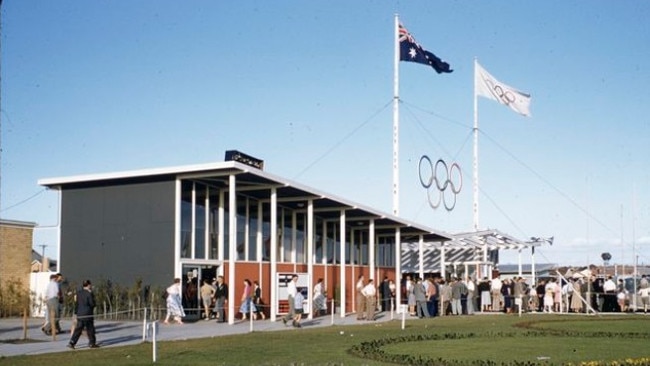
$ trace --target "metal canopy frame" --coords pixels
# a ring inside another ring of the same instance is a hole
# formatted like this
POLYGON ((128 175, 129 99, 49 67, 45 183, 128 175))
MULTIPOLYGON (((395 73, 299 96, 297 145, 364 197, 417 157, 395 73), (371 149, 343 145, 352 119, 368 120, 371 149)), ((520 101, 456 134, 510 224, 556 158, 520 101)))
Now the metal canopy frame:
MULTIPOLYGON (((491 277, 491 268, 499 263, 479 259, 477 255, 478 251, 517 250, 521 253, 522 249, 531 248, 532 269, 534 272, 534 248, 553 241, 549 239, 532 238, 528 240, 521 240, 495 229, 488 229, 480 231, 473 231, 454 234, 452 240, 446 241, 409 242, 402 244, 402 249, 411 252, 419 252, 419 256, 425 257, 433 251, 439 251, 429 260, 434 263, 438 261, 442 277, 446 275, 446 265, 461 266, 475 266, 484 268, 484 276, 491 277), (451 260, 445 260, 448 255, 451 260)), ((424 271, 425 261, 422 257, 419 266, 419 271, 422 275, 424 271)), ((519 273, 522 273, 521 255, 519 261, 519 273)), ((432 267, 430 262, 426 267, 432 267)))

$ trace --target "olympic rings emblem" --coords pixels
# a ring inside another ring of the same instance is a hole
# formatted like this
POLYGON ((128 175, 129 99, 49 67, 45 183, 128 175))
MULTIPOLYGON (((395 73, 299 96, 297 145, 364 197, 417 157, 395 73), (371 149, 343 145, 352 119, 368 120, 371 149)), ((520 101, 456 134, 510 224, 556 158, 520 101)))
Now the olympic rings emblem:
POLYGON ((496 86, 492 80, 488 80, 486 81, 494 96, 504 105, 508 105, 516 101, 516 97, 511 91, 506 88, 504 88, 500 85, 496 84, 496 86))
POLYGON ((454 210, 457 200, 457 196, 460 192, 462 188, 462 173, 459 165, 455 162, 448 166, 446 162, 442 159, 438 159, 434 165, 428 156, 424 155, 420 158, 418 165, 418 170, 420 182, 427 192, 427 197, 429 204, 433 209, 437 209, 442 202, 447 211, 454 210), (431 195, 432 187, 439 191, 437 201, 433 201, 431 195), (445 192, 449 191, 453 196, 453 204, 448 204, 445 192), (439 172, 444 175, 444 179, 439 179, 439 172), (454 182, 456 175, 458 178, 457 184, 454 182))

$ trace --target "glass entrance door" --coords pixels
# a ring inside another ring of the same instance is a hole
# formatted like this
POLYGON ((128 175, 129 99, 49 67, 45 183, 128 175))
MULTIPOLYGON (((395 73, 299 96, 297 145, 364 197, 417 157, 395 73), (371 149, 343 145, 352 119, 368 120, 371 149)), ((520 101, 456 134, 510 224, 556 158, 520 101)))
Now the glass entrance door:
POLYGON ((201 319, 204 314, 203 304, 201 300, 200 289, 204 279, 211 283, 216 277, 218 265, 212 264, 204 264, 182 263, 182 276, 181 280, 182 288, 182 303, 186 316, 185 321, 195 321, 201 319))

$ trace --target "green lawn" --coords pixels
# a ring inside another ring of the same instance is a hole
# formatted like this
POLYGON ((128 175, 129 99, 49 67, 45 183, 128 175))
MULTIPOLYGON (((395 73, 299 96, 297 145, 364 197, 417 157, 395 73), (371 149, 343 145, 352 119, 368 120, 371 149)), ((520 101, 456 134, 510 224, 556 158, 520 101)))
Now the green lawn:
MULTIPOLYGON (((406 329, 402 330, 399 321, 348 326, 338 326, 274 332, 263 332, 232 336, 159 343, 157 365, 387 365, 410 360, 411 364, 486 364, 578 364, 584 361, 610 361, 632 359, 638 364, 650 364, 650 317, 637 316, 589 317, 546 315, 509 316, 498 315, 451 317, 408 321, 406 329)), ((141 345, 88 351, 74 351, 43 355, 0 358, 0 365, 53 365, 57 366, 144 365, 151 365, 151 343, 141 345)))

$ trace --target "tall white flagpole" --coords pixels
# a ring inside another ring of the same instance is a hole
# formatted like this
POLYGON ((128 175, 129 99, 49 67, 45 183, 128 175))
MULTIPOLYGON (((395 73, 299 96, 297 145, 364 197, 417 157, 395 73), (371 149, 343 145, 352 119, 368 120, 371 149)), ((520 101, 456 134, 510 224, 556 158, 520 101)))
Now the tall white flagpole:
MULTIPOLYGON (((477 60, 475 57, 474 62, 474 115, 473 138, 473 224, 475 232, 479 230, 479 189, 478 166, 478 99, 476 87, 477 79, 477 60)), ((488 276, 492 278, 491 274, 488 274, 487 259, 488 261, 488 250, 487 241, 486 241, 483 248, 484 276, 488 276)))
MULTIPOLYGON (((399 216, 399 66, 400 56, 399 33, 399 19, 398 14, 395 14, 394 35, 394 86, 393 109, 393 191, 393 215, 399 216)), ((395 243, 396 263, 395 268, 396 272, 395 277, 395 281, 401 281, 401 262, 402 258, 401 251, 401 232, 399 228, 395 228, 395 243)), ((402 318, 405 312, 401 306, 401 296, 398 291, 396 299, 396 308, 398 313, 402 311, 402 318)))
POLYGON ((392 171, 393 181, 392 191, 393 203, 393 215, 398 216, 399 214, 399 63, 400 57, 399 34, 399 21, 398 14, 395 14, 394 37, 394 86, 393 109, 393 167, 392 171))
POLYGON ((477 61, 475 57, 474 62, 474 110, 473 141, 473 222, 474 230, 478 232, 479 224, 478 201, 478 130, 478 100, 476 86, 477 61))

